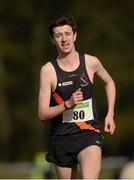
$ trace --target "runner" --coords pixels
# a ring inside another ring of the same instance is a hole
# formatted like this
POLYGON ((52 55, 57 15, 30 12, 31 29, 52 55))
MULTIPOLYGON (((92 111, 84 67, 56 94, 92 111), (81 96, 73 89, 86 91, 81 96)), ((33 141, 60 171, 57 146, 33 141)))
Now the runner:
POLYGON ((54 18, 49 25, 49 31, 51 40, 57 49, 57 57, 51 61, 42 66, 40 76, 39 105, 39 118, 44 121, 50 119, 52 122, 52 131, 48 151, 46 155, 46 160, 55 164, 57 174, 59 179, 67 179, 76 178, 76 167, 78 163, 80 165, 81 179, 98 179, 101 166, 101 149, 103 141, 103 137, 100 128, 100 124, 97 115, 94 94, 94 87, 93 80, 95 74, 104 81, 108 104, 108 111, 105 120, 105 131, 113 135, 115 129, 114 116, 115 92, 115 86, 114 81, 98 59, 94 56, 87 54, 77 52, 75 48, 75 43, 77 35, 76 26, 76 22, 72 16, 68 15, 64 15, 54 18))

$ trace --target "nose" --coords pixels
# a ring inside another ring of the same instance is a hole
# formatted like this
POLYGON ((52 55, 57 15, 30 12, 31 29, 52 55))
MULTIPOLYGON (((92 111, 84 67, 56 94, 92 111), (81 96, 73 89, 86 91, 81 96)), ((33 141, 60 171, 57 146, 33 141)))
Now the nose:
POLYGON ((62 37, 62 41, 65 42, 66 42, 67 38, 66 39, 66 35, 63 35, 62 37))

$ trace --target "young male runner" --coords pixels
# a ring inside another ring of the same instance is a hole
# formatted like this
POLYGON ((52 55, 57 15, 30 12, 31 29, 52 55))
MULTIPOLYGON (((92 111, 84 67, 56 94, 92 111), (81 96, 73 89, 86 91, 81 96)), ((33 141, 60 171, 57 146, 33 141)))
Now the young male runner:
POLYGON ((114 82, 109 74, 98 59, 96 57, 86 54, 82 54, 76 51, 74 43, 77 36, 76 27, 76 23, 73 17, 69 15, 65 15, 54 18, 49 25, 49 31, 52 43, 56 46, 58 55, 57 58, 52 61, 47 63, 41 68, 40 79, 39 102, 39 118, 44 121, 52 118, 52 131, 48 151, 46 155, 47 160, 55 164, 57 174, 59 179, 68 179, 75 178, 75 172, 77 163, 79 163, 81 175, 83 179, 96 179, 98 178, 101 165, 101 158, 102 136, 99 122, 97 118, 94 95, 94 85, 93 83, 94 75, 96 75, 104 81, 108 104, 108 111, 105 120, 105 125, 104 130, 112 135, 115 129, 114 116, 115 92, 115 86, 114 82))

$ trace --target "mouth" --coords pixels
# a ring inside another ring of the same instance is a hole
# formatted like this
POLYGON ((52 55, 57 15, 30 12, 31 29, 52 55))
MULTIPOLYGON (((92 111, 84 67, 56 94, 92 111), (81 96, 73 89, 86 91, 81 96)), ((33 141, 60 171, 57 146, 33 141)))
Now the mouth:
POLYGON ((69 43, 62 43, 63 50, 64 49, 68 49, 70 45, 69 43))

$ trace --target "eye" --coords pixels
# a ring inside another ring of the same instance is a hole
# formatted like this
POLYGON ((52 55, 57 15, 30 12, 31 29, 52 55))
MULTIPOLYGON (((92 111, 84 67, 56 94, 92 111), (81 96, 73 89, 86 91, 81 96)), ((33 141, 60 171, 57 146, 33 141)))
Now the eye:
POLYGON ((59 33, 54 35, 56 36, 54 37, 58 38, 62 35, 59 33))
POLYGON ((61 36, 58 34, 54 36, 57 38, 61 36))
POLYGON ((71 35, 71 32, 66 32, 66 36, 67 34, 68 36, 71 35))

